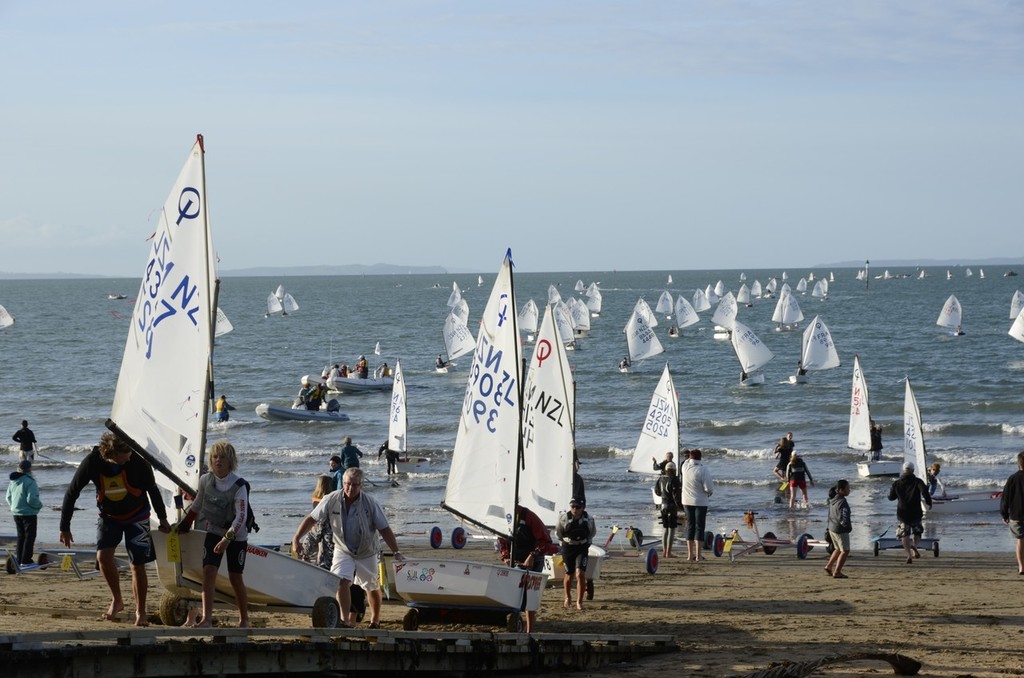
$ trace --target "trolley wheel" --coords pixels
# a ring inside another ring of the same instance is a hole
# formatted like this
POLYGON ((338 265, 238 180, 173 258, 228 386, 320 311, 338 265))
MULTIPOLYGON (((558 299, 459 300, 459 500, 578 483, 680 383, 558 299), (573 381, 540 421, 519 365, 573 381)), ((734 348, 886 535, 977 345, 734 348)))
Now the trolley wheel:
POLYGON ((715 556, 720 558, 724 552, 725 539, 724 535, 720 534, 716 534, 714 537, 713 545, 712 549, 715 556))
POLYGON ((648 550, 646 557, 646 570, 648 574, 654 574, 657 572, 659 560, 657 550, 653 547, 648 550))
POLYGON ((50 556, 46 553, 40 553, 36 560, 37 564, 41 566, 50 564, 50 556))
POLYGON ((312 624, 314 628, 337 628, 341 619, 339 604, 334 597, 322 596, 316 599, 313 605, 311 613, 312 624))
POLYGON ((876 541, 873 544, 873 555, 877 557, 879 555, 880 549, 879 543, 880 542, 876 541))
POLYGON ((933 542, 933 547, 932 549, 934 557, 939 557, 939 543, 937 540, 933 542))
POLYGON ((435 549, 439 549, 441 545, 443 538, 443 534, 440 527, 434 526, 430 532, 430 543, 431 547, 435 549))
POLYGON ((455 549, 460 550, 465 547, 467 541, 465 529, 461 527, 456 527, 453 531, 451 537, 451 544, 455 549))
POLYGON ((713 548, 715 540, 715 534, 709 530, 704 533, 704 547, 709 550, 713 548))
POLYGON ((164 625, 170 627, 180 627, 187 621, 190 604, 189 600, 166 590, 162 595, 159 608, 159 617, 164 625))
POLYGON ((593 579, 587 579, 586 582, 586 598, 589 602, 589 600, 593 600, 595 587, 593 579))
POLYGON ((19 573, 19 566, 14 556, 10 554, 6 560, 6 570, 7 574, 11 575, 19 573))
POLYGON ((506 630, 512 633, 519 633, 524 631, 525 625, 522 615, 518 612, 509 613, 506 619, 506 630))
MULTIPOLYGON (((813 536, 809 533, 805 533, 801 536, 806 537, 806 538, 809 542, 813 540, 813 536)), ((808 552, 812 551, 814 547, 809 543, 808 542, 807 549, 808 552)), ((827 530, 826 533, 827 535, 827 530)))
POLYGON ((414 608, 410 608, 403 617, 403 630, 408 631, 414 631, 418 630, 418 622, 419 612, 414 608))
POLYGON ((811 547, 808 543, 809 535, 805 534, 799 537, 796 544, 797 557, 802 560, 807 558, 807 554, 811 547))
POLYGON ((628 539, 631 546, 639 550, 643 544, 643 534, 641 530, 630 526, 628 539))
MULTIPOLYGON (((762 543, 762 548, 765 555, 771 555, 775 552, 777 547, 774 545, 769 545, 762 543)), ((775 540, 776 536, 771 531, 765 533, 763 539, 771 540, 775 540)))

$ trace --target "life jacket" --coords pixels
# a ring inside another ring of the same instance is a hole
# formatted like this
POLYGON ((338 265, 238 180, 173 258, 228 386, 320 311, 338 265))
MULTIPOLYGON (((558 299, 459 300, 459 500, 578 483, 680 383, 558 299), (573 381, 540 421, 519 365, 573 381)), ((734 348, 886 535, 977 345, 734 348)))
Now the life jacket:
POLYGON ((124 519, 130 517, 138 512, 139 508, 136 503, 130 502, 132 510, 121 513, 116 513, 103 507, 105 502, 108 508, 117 509, 119 503, 131 497, 140 497, 145 491, 134 487, 128 482, 126 465, 122 465, 117 475, 109 476, 102 472, 100 472, 97 496, 97 506, 113 519, 124 519))
POLYGON ((215 410, 217 414, 222 413, 226 411, 226 399, 221 398, 216 401, 215 410))
POLYGON ((588 543, 590 539, 590 533, 588 515, 584 510, 579 519, 574 519, 571 512, 569 514, 569 519, 565 524, 563 541, 572 544, 581 544, 588 543))

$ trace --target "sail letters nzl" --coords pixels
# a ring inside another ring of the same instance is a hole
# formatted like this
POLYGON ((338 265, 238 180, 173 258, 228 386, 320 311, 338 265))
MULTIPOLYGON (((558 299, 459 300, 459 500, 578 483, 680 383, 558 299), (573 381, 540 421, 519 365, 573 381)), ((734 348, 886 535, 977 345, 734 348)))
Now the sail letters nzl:
MULTIPOLYGON (((166 319, 178 315, 180 310, 194 326, 198 326, 197 316, 201 308, 196 285, 192 284, 188 272, 173 281, 171 275, 175 268, 175 263, 171 258, 172 245, 166 226, 159 230, 152 247, 151 258, 147 264, 142 288, 143 302, 137 316, 137 330, 144 335, 147 359, 152 357, 157 328, 166 319)), ((179 197, 178 216, 174 226, 180 226, 183 220, 194 220, 201 215, 200 193, 194 187, 184 187, 179 197)))

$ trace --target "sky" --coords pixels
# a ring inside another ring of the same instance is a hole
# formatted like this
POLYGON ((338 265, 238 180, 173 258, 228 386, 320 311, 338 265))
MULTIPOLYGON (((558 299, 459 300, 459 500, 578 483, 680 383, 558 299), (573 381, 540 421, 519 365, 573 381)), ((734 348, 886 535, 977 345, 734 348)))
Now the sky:
POLYGON ((509 246, 520 271, 688 270, 794 267, 845 261, 934 258, 970 261, 1024 253, 1024 3, 992 0, 572 1, 430 1, 180 2, 0 0, 0 272, 59 272, 139 277, 148 251, 146 239, 198 132, 205 137, 208 202, 221 269, 366 263, 494 272, 509 246))

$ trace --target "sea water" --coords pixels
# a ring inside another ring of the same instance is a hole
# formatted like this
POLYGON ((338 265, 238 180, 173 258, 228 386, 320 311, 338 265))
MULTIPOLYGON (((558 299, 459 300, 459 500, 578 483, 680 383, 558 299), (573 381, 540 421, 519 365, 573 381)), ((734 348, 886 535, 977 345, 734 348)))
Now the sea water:
MULTIPOLYGON (((895 503, 887 500, 891 479, 861 479, 855 467, 864 454, 846 447, 853 358, 858 353, 868 383, 872 417, 883 426, 885 453, 901 457, 904 378, 910 377, 920 406, 929 458, 943 464, 942 476, 949 491, 1002 487, 1024 445, 1021 386, 1024 375, 1024 345, 1009 337, 1009 304, 1018 280, 992 270, 984 280, 955 267, 952 281, 937 267, 926 276, 857 282, 853 269, 836 269, 827 301, 795 293, 806 318, 797 331, 777 332, 771 318, 776 300, 755 299, 751 309, 740 305, 738 319, 753 329, 775 354, 762 387, 739 387, 740 368, 730 342, 712 338, 711 311, 679 338, 668 338, 669 319, 660 316, 656 331, 666 351, 622 375, 615 367, 625 352, 624 326, 636 301, 643 296, 653 308, 663 289, 692 300, 693 291, 721 281, 735 293, 741 271, 515 273, 517 305, 546 301, 550 284, 568 299, 578 281, 599 283, 605 302, 588 335, 569 356, 576 378, 576 437, 590 514, 596 517, 600 544, 616 526, 632 526, 653 537, 660 531, 649 493, 654 477, 626 471, 653 391, 667 362, 679 394, 682 448, 699 447, 715 480, 707 529, 753 536, 742 523, 746 511, 757 511, 758 527, 784 538, 825 536, 827 489, 840 477, 852 481, 853 547, 867 550, 876 534, 895 532, 895 503), (809 507, 793 509, 776 501, 778 482, 772 477, 774 443, 789 430, 815 479, 809 507), (807 385, 787 384, 799 358, 802 329, 819 314, 832 332, 843 366, 811 374, 807 385), (964 336, 953 337, 934 323, 948 295, 956 294, 964 309, 964 336)), ((438 525, 446 536, 460 523, 441 506, 470 360, 466 355, 449 375, 433 371, 453 281, 461 287, 474 332, 500 261, 478 287, 476 274, 260 278, 224 277, 219 302, 235 329, 216 340, 215 386, 236 408, 227 424, 210 423, 208 441, 229 438, 241 453, 239 472, 253 484, 252 501, 263 530, 254 539, 265 544, 286 543, 309 506, 315 481, 347 435, 362 449, 370 481, 365 489, 382 501, 401 542, 427 541, 429 529, 438 525), (350 423, 266 422, 253 412, 260 402, 289 406, 303 377, 338 362, 352 363, 365 354, 371 367, 400 360, 407 379, 410 451, 433 459, 432 472, 398 477, 396 487, 388 483, 376 449, 387 436, 389 392, 337 396, 350 423), (266 297, 280 284, 298 300, 299 311, 265 318, 266 297)), ((0 433, 12 435, 26 418, 41 442, 34 475, 42 491, 39 542, 56 542, 60 504, 73 467, 98 441, 109 413, 138 280, 0 280, 0 300, 18 320, 0 335, 0 433), (110 293, 126 293, 127 300, 107 299, 110 293)), ((941 538, 942 549, 1009 551, 1014 547, 997 513, 928 516, 925 535, 941 538)), ((82 493, 72 527, 78 543, 95 543, 92 487, 82 493)), ((782 271, 747 270, 747 283, 781 278, 782 271)), ((4 473, 17 467, 14 442, 0 456, 4 473)), ((13 521, 6 505, 0 511, 0 534, 13 534, 13 521)), ((789 270, 790 285, 810 271, 789 270)), ((621 531, 611 548, 624 542, 621 531)))

